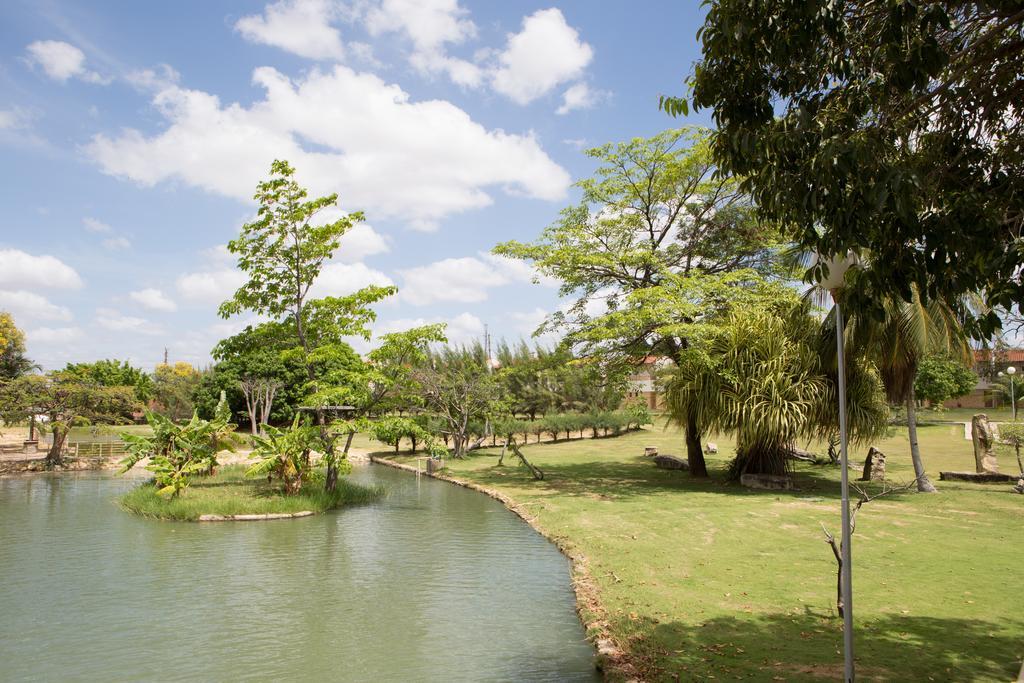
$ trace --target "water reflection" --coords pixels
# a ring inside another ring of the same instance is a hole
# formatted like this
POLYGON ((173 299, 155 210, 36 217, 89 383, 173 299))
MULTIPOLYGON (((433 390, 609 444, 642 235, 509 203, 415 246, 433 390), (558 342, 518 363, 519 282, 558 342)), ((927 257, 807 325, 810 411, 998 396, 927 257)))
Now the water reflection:
POLYGON ((120 511, 114 501, 132 482, 107 475, 69 474, 0 479, 0 658, 3 680, 198 680, 595 680, 592 651, 575 616, 566 560, 551 546, 493 500, 470 491, 379 467, 357 469, 352 478, 386 484, 390 494, 378 503, 311 518, 281 522, 241 524, 168 523, 142 519, 120 511))

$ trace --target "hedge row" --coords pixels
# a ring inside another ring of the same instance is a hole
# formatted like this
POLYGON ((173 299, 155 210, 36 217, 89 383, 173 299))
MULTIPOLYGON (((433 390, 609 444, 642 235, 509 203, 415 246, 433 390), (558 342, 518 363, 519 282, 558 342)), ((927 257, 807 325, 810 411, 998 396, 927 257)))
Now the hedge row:
MULTIPOLYGON (((616 435, 651 423, 652 419, 650 413, 645 406, 632 406, 624 410, 582 413, 568 413, 547 415, 536 420, 507 419, 496 421, 493 427, 493 433, 499 436, 512 435, 521 435, 524 442, 528 442, 531 435, 539 441, 546 435, 555 441, 577 437, 582 438, 589 434, 593 439, 599 436, 616 435)), ((476 436, 484 436, 484 430, 482 425, 472 425, 476 436)))

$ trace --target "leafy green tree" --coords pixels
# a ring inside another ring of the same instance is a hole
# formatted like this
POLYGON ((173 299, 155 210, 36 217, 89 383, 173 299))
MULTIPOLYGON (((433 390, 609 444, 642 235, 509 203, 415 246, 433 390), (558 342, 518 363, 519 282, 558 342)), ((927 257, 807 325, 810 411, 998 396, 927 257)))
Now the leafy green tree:
POLYGON ((0 413, 5 421, 22 421, 41 414, 46 419, 39 424, 40 430, 49 431, 52 436, 52 443, 46 458, 46 467, 51 468, 61 465, 67 436, 73 427, 103 424, 123 424, 139 406, 131 388, 122 386, 104 387, 58 371, 45 375, 24 375, 0 385, 0 413))
POLYGON ((368 325, 376 318, 371 305, 398 291, 393 287, 369 286, 347 296, 312 297, 312 290, 324 266, 338 251, 341 237, 364 217, 361 213, 351 213, 322 225, 313 225, 319 214, 337 204, 337 194, 313 199, 294 179, 294 170, 285 160, 272 162, 270 179, 259 183, 255 197, 259 207, 257 219, 243 226, 239 237, 229 242, 228 250, 238 257, 238 266, 249 278, 218 311, 225 318, 249 311, 288 326, 295 342, 294 349, 285 355, 299 359, 306 370, 308 399, 315 412, 322 450, 327 467, 326 488, 334 491, 339 473, 339 461, 335 447, 336 436, 329 427, 327 407, 338 404, 353 393, 349 384, 330 385, 316 373, 319 366, 350 350, 344 338, 355 336, 369 337, 368 325))
POLYGON ((375 412, 405 411, 424 407, 424 402, 415 369, 427 362, 430 356, 430 345, 446 342, 445 326, 441 324, 430 324, 399 332, 381 335, 381 343, 369 352, 362 385, 366 389, 365 394, 357 398, 357 407, 360 414, 365 415, 375 412))
POLYGON ((557 362, 553 357, 555 354, 538 345, 532 349, 523 341, 513 347, 503 341, 497 347, 495 357, 499 365, 497 379, 503 391, 510 401, 510 409, 514 414, 527 415, 531 420, 553 408, 557 399, 558 392, 553 376, 557 362))
POLYGON ((0 380, 17 378, 31 371, 37 366, 25 356, 25 335, 16 325, 10 313, 0 311, 0 380))
MULTIPOLYGON (((717 129, 711 141, 719 170, 740 175, 763 213, 806 249, 828 254, 867 250, 874 255, 876 266, 860 275, 865 282, 851 294, 866 308, 890 292, 910 301, 913 282, 930 298, 940 293, 950 302, 970 291, 985 291, 990 304, 1008 309, 1024 300, 1024 284, 1018 274, 1024 260, 1020 242, 1024 218, 1024 128, 1020 114, 1020 95, 1024 72, 1020 2, 834 0, 711 0, 700 35, 704 52, 692 78, 692 101, 696 107, 712 108, 717 129)), ((684 98, 663 98, 662 105, 673 114, 686 113, 689 104, 684 98)), ((989 332, 1000 323, 996 311, 988 311, 981 326, 989 332)))
POLYGON ((945 401, 969 394, 978 383, 978 378, 970 367, 966 366, 962 360, 938 356, 931 356, 920 361, 914 383, 914 391, 918 400, 927 400, 937 409, 941 408, 945 401))
MULTIPOLYGON (((500 255, 531 261, 540 273, 561 281, 560 294, 576 298, 569 310, 551 315, 541 330, 563 333, 566 344, 582 357, 611 366, 629 367, 650 354, 663 355, 678 363, 709 314, 727 308, 744 289, 757 288, 774 269, 772 254, 778 239, 775 225, 758 221, 753 203, 741 190, 739 180, 719 171, 712 157, 709 131, 687 128, 592 149, 586 153, 599 164, 593 177, 577 183, 583 194, 580 204, 562 210, 561 218, 532 243, 507 242, 494 249, 500 255)), ((697 477, 707 475, 696 416, 684 420, 690 472, 697 477)))
POLYGON ((468 451, 473 422, 482 423, 507 414, 506 406, 501 400, 500 388, 494 376, 480 358, 474 356, 471 350, 446 347, 435 354, 428 365, 418 368, 414 374, 427 408, 440 418, 444 435, 452 441, 452 457, 461 458, 468 451))
POLYGON ((101 386, 125 386, 132 387, 138 400, 144 403, 154 397, 154 381, 150 375, 141 369, 133 367, 128 361, 121 361, 108 359, 87 363, 68 363, 64 370, 65 373, 87 382, 92 382, 101 386))
MULTIPOLYGON (((736 434, 737 452, 730 474, 736 478, 746 473, 782 475, 787 472, 787 457, 800 438, 825 438, 837 428, 838 413, 835 409, 837 379, 829 348, 830 335, 824 334, 805 304, 781 311, 751 308, 733 312, 703 348, 688 350, 667 385, 666 400, 672 420, 683 421, 695 407, 700 427, 736 434)), ((887 412, 878 376, 871 365, 855 357, 847 366, 847 393, 850 428, 853 439, 875 437, 885 430, 887 412)))
POLYGON ((152 398, 172 420, 186 420, 194 411, 193 397, 201 382, 202 374, 187 362, 180 361, 171 365, 162 363, 157 366, 154 375, 152 391, 152 398))
MULTIPOLYGON (((250 428, 255 434, 260 422, 284 425, 291 423, 299 407, 307 401, 309 394, 307 370, 301 357, 294 352, 295 339, 289 325, 271 322, 248 327, 239 333, 221 341, 214 347, 212 354, 216 362, 204 376, 194 396, 196 407, 202 417, 211 417, 222 390, 226 395, 233 415, 250 423, 250 428), (272 397, 264 395, 264 401, 259 405, 254 394, 246 398, 243 383, 250 384, 250 388, 260 388, 260 384, 277 386, 272 397)), ((332 357, 316 365, 315 372, 319 376, 353 377, 363 371, 363 362, 350 346, 339 343, 332 357)))

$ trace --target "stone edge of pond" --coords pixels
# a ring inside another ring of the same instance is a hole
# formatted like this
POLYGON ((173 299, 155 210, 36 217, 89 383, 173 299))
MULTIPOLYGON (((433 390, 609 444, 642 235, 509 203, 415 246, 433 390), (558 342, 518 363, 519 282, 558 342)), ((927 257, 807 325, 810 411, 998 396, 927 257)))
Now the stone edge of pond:
POLYGON ((502 503, 505 507, 524 521, 535 531, 553 544, 570 561, 572 585, 576 600, 576 612, 596 651, 596 666, 606 677, 631 681, 638 681, 637 670, 624 650, 620 648, 608 630, 605 618, 606 610, 599 600, 596 585, 589 571, 587 557, 567 543, 565 538, 553 536, 538 526, 536 518, 531 516, 513 499, 502 492, 442 473, 428 473, 410 465, 396 462, 384 457, 369 455, 370 462, 426 476, 480 492, 502 503))
POLYGON ((293 513, 275 513, 253 514, 222 515, 210 514, 200 515, 196 521, 201 522, 247 521, 263 521, 298 518, 312 516, 316 512, 307 510, 293 513))

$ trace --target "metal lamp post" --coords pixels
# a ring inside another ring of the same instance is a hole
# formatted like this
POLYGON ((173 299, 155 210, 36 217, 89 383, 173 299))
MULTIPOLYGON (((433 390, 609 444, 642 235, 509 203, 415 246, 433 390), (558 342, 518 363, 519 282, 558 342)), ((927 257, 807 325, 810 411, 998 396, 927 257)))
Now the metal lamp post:
POLYGON ((842 551, 841 584, 843 597, 844 681, 854 683, 854 657, 853 624, 851 523, 849 502, 848 461, 848 437, 847 420, 844 333, 844 323, 839 294, 844 284, 845 275, 850 268, 858 263, 857 255, 849 253, 830 257, 819 257, 819 262, 826 266, 828 272, 818 284, 831 293, 835 305, 836 325, 838 392, 840 437, 841 493, 841 529, 842 551))

